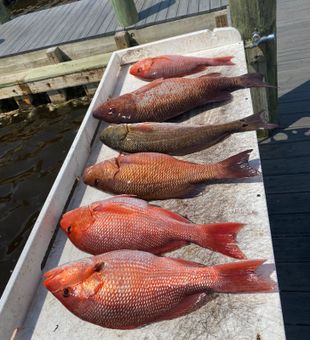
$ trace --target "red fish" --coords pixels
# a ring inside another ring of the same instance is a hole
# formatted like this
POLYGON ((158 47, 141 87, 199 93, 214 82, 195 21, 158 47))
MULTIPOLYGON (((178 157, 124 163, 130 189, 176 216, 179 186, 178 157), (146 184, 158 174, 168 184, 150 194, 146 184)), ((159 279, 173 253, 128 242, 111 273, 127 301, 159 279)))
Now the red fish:
POLYGON ((158 79, 132 92, 110 99, 96 107, 93 113, 93 117, 112 123, 120 123, 157 121, 161 122, 177 116, 196 107, 202 106, 208 103, 223 102, 231 99, 231 92, 241 89, 255 87, 274 87, 267 84, 262 81, 262 75, 256 73, 233 77, 224 77, 213 74, 191 79, 187 78, 182 78, 158 79))
POLYGON ((199 72, 205 70, 209 66, 234 65, 234 63, 230 60, 234 57, 228 56, 212 58, 205 58, 195 57, 176 55, 161 55, 163 56, 152 57, 143 59, 132 65, 130 69, 130 74, 145 80, 152 80, 162 78, 167 78, 180 77, 191 74, 199 72))
POLYGON ((166 257, 159 257, 146 252, 130 250, 119 250, 68 264, 51 270, 44 274, 44 285, 64 306, 81 319, 103 327, 118 329, 132 329, 149 323, 172 319, 188 314, 205 304, 209 292, 230 293, 244 293, 267 292, 274 291, 276 284, 261 271, 255 271, 265 260, 258 260, 244 261, 208 267, 201 264, 185 260, 166 257))
POLYGON ((75 209, 64 214, 60 222, 60 226, 74 244, 81 250, 91 254, 96 255, 115 250, 126 249, 141 250, 159 254, 177 249, 191 242, 235 258, 241 259, 245 258, 235 242, 236 233, 240 230, 243 225, 238 223, 204 224, 199 225, 193 224, 183 217, 166 209, 149 204, 142 200, 127 196, 121 196, 94 203, 88 206, 75 209))
POLYGON ((248 164, 249 153, 253 150, 247 150, 218 163, 214 164, 198 164, 176 159, 171 156, 159 153, 139 153, 128 155, 121 155, 115 158, 104 161, 89 167, 84 171, 83 180, 85 184, 96 187, 98 189, 117 194, 124 194, 135 195, 140 198, 148 200, 157 199, 182 198, 190 196, 196 192, 198 184, 217 179, 230 179, 256 176, 260 173, 248 164))

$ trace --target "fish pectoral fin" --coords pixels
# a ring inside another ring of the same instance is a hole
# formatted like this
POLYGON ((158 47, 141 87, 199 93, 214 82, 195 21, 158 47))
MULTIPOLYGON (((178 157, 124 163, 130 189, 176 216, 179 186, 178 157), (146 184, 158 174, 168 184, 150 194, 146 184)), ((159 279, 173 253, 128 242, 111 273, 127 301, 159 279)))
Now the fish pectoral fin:
POLYGON ((92 207, 93 212, 105 213, 118 214, 122 215, 126 214, 126 215, 135 213, 137 212, 136 209, 133 208, 128 205, 123 204, 119 203, 115 203, 111 202, 112 203, 108 203, 97 205, 94 207, 92 207))
POLYGON ((212 77, 213 77, 213 78, 222 76, 223 75, 219 72, 214 72, 206 74, 205 74, 199 77, 199 78, 212 77))
POLYGON ((177 305, 154 320, 155 322, 177 318, 195 311, 205 305, 208 300, 208 294, 206 293, 199 293, 197 294, 191 295, 184 297, 184 299, 177 305))
POLYGON ((214 103, 228 101, 232 100, 232 96, 230 92, 226 91, 221 91, 216 94, 211 98, 206 101, 205 103, 214 103))
POLYGON ((168 217, 168 219, 171 219, 175 221, 179 221, 185 223, 191 223, 189 220, 182 216, 178 214, 171 211, 167 210, 155 205, 149 204, 149 208, 153 210, 156 215, 163 218, 165 221, 168 217))
POLYGON ((132 93, 136 95, 141 94, 161 84, 164 79, 165 78, 161 78, 157 79, 146 85, 132 92, 132 93))

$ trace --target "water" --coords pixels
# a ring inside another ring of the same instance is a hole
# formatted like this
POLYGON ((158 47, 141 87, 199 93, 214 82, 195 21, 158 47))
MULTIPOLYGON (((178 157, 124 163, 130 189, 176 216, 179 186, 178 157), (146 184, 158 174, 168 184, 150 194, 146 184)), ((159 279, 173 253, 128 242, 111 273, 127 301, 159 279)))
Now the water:
POLYGON ((28 236, 61 166, 88 107, 81 104, 77 107, 70 105, 51 112, 45 107, 36 109, 34 114, 30 118, 19 116, 18 121, 0 128, 0 259, 0 296, 23 248, 28 236))

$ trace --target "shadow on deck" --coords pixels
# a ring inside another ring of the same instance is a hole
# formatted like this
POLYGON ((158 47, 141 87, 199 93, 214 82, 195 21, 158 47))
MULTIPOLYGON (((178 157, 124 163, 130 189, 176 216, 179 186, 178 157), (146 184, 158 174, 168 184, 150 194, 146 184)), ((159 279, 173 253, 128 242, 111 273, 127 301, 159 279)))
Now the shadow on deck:
POLYGON ((260 143, 260 147, 269 215, 279 282, 281 293, 281 299, 287 336, 287 340, 309 340, 310 327, 310 199, 310 80, 278 98, 279 100, 279 121, 281 128, 274 131, 270 137, 260 143))

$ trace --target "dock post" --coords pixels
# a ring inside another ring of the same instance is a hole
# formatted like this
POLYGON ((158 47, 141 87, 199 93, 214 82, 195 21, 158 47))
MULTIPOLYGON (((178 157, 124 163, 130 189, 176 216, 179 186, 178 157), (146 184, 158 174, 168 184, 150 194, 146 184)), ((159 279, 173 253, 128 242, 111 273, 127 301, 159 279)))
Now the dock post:
POLYGON ((133 0, 111 0, 117 18, 119 22, 123 27, 127 27, 132 25, 138 22, 139 21, 139 17, 135 4, 133 0))
POLYGON ((2 0, 0 0, 0 24, 2 24, 8 21, 10 17, 10 16, 9 12, 7 8, 4 4, 4 1, 2 0))
MULTIPOLYGON (((232 26, 237 28, 245 42, 246 54, 249 72, 259 72, 263 74, 267 82, 273 85, 277 86, 277 45, 275 36, 276 34, 276 0, 229 0, 229 7, 232 26)), ((277 118, 277 109, 278 95, 277 88, 270 88, 268 89, 252 89, 251 91, 254 109, 255 113, 268 108, 270 122, 276 122, 277 118)))
MULTIPOLYGON (((46 53, 47 57, 52 64, 55 64, 60 63, 66 61, 64 57, 63 56, 61 49, 58 47, 53 47, 48 49, 46 53)), ((61 103, 66 101, 67 95, 66 90, 51 90, 47 92, 48 97, 49 96, 51 103, 56 104, 61 103)))

